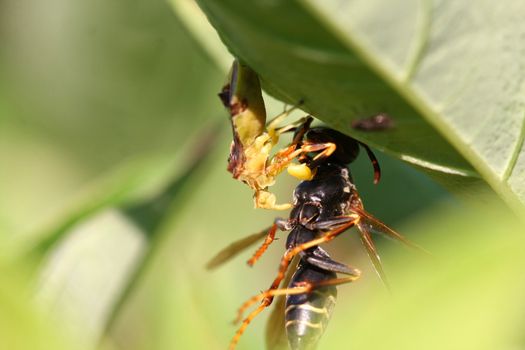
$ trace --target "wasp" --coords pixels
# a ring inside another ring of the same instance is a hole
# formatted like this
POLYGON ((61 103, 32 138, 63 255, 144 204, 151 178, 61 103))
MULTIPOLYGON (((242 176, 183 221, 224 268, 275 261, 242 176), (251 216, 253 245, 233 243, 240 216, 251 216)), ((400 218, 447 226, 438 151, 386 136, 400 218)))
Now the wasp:
MULTIPOLYGON (((357 280, 361 274, 359 270, 345 264, 332 260, 329 255, 320 245, 330 241, 353 227, 357 228, 362 242, 379 276, 387 284, 378 253, 371 236, 372 232, 381 233, 412 246, 418 247, 366 211, 347 166, 357 158, 361 146, 366 150, 374 169, 374 180, 379 181, 381 172, 377 159, 367 146, 348 136, 329 128, 315 127, 301 132, 303 139, 298 142, 298 147, 311 144, 334 144, 334 150, 330 154, 313 152, 303 153, 298 157, 299 161, 310 169, 313 175, 311 179, 301 182, 296 188, 293 195, 293 207, 288 219, 278 218, 267 232, 264 242, 247 263, 251 266, 260 258, 274 240, 278 230, 289 232, 286 242, 286 250, 280 262, 277 275, 268 289, 245 302, 238 311, 237 322, 242 322, 231 342, 230 349, 234 349, 244 331, 255 317, 272 303, 275 296, 286 295, 285 319, 286 330, 290 346, 293 350, 314 348, 324 331, 332 313, 336 298, 336 286, 357 280), (299 264, 288 285, 281 286, 292 260, 295 256, 299 256, 299 264), (243 318, 244 314, 252 305, 260 303, 247 317, 243 318)), ((236 246, 234 250, 230 248, 226 255, 236 254, 240 247, 236 246)), ((226 260, 223 253, 220 258, 221 262, 226 260)), ((211 262, 215 266, 219 261, 211 262)))
POLYGON ((254 203, 256 208, 283 210, 290 209, 293 205, 289 203, 278 204, 275 195, 268 190, 274 184, 278 175, 286 168, 294 176, 300 179, 311 179, 313 175, 308 167, 301 165, 292 165, 292 161, 304 154, 311 152, 319 152, 320 157, 331 154, 335 149, 333 144, 313 143, 307 143, 301 142, 304 134, 309 128, 313 118, 309 116, 304 117, 293 123, 279 127, 286 117, 302 103, 287 109, 266 124, 266 112, 261 92, 260 82, 257 74, 247 66, 235 60, 230 71, 228 80, 219 94, 220 99, 229 112, 233 135, 227 169, 232 174, 234 178, 245 183, 254 190, 254 203), (288 146, 272 154, 273 147, 279 142, 280 134, 295 131, 295 137, 288 146))

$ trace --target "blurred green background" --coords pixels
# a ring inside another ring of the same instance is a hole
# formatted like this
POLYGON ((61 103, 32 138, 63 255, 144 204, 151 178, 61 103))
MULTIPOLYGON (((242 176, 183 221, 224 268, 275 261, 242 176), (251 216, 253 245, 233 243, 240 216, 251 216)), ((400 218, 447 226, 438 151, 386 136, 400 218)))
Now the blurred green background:
MULTIPOLYGON (((233 180, 225 168, 230 139, 227 116, 216 96, 225 79, 224 65, 189 29, 168 3, 160 0, 75 2, 63 0, 1 0, 0 5, 0 245, 2 273, 0 279, 0 349, 90 349, 98 346, 111 349, 225 349, 236 328, 230 324, 240 303, 267 286, 273 278, 284 240, 277 241, 257 267, 250 269, 244 263, 251 250, 213 273, 203 267, 216 252, 232 241, 268 226, 277 214, 253 209, 250 190, 233 180), (198 155, 199 144, 211 147, 210 154, 201 160, 198 155), (190 167, 194 159, 200 160, 196 169, 190 167), (171 183, 170 191, 161 192, 171 183)), ((364 156, 351 169, 368 211, 436 254, 438 263, 395 244, 377 239, 395 296, 389 296, 371 268, 357 238, 350 233, 328 247, 335 257, 365 271, 360 282, 339 288, 339 303, 320 348, 333 349, 386 349, 390 347, 431 348, 427 339, 455 341, 466 336, 427 334, 426 323, 445 333, 457 318, 471 325, 473 335, 494 324, 472 323, 481 304, 505 314, 496 320, 517 324, 521 313, 495 306, 500 297, 514 299, 523 289, 523 280, 505 279, 520 266, 515 260, 502 260, 523 242, 511 219, 475 220, 479 216, 424 175, 393 159, 378 153, 384 176, 380 185, 372 186, 372 168, 364 156), (470 293, 500 277, 503 282, 490 295, 471 299, 470 293), (496 225, 500 233, 510 233, 505 241, 480 232, 493 232, 490 225, 496 225), (458 318, 452 300, 465 308, 458 318), (466 263, 453 264, 454 257, 465 257, 466 263), (469 247, 473 254, 467 256, 463 247, 469 247)), ((240 343, 240 349, 264 349, 264 327, 268 311, 252 324, 240 343)), ((289 199, 296 182, 284 174, 277 188, 279 199, 289 199)), ((282 104, 267 97, 270 115, 282 109, 282 104)), ((460 348, 481 348, 467 341, 460 348)), ((519 337, 512 344, 524 344, 519 337)), ((219 44, 217 36, 208 40, 219 44)))

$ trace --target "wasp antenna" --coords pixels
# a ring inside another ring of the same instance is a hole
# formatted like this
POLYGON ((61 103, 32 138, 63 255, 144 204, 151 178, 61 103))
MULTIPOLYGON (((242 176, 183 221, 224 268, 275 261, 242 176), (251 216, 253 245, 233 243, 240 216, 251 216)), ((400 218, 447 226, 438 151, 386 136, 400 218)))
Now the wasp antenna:
POLYGON ((377 159, 372 151, 369 147, 369 146, 359 141, 358 141, 361 146, 365 149, 374 169, 374 184, 378 184, 380 180, 381 176, 381 171, 378 160, 377 159))

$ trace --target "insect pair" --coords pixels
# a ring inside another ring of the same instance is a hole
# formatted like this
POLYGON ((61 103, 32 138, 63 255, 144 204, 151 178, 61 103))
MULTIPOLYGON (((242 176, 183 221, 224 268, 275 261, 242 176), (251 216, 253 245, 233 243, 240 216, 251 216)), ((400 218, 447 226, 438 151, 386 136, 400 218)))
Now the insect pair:
POLYGON ((223 103, 230 113, 233 136, 228 163, 228 171, 232 173, 234 178, 245 183, 255 191, 254 198, 255 207, 260 208, 282 210, 291 209, 292 203, 277 204, 275 195, 267 189, 275 183, 276 178, 285 168, 292 175, 302 180, 312 179, 313 174, 310 168, 305 165, 293 165, 292 160, 300 158, 311 152, 317 152, 316 159, 326 158, 335 150, 335 144, 319 142, 303 138, 313 120, 309 115, 293 123, 278 127, 284 120, 297 106, 288 109, 266 124, 266 113, 258 76, 249 68, 235 61, 230 72, 228 83, 224 87, 219 95, 223 103), (294 139, 288 146, 277 151, 274 155, 270 154, 282 134, 295 131, 294 139))
MULTIPOLYGON (((362 242, 379 276, 386 282, 380 260, 371 236, 371 232, 378 232, 401 241, 409 245, 414 245, 367 212, 364 208, 347 166, 357 158, 361 145, 366 151, 374 168, 374 183, 380 180, 380 169, 376 158, 367 146, 352 138, 332 129, 319 127, 310 128, 312 117, 306 117, 295 123, 280 128, 276 127, 289 112, 280 115, 265 126, 265 114, 257 74, 236 62, 232 69, 230 81, 219 95, 231 113, 234 138, 231 148, 228 169, 235 177, 254 189, 255 207, 285 209, 292 205, 275 203, 275 197, 268 189, 275 181, 275 177, 285 169, 303 180, 294 191, 292 209, 288 219, 277 218, 265 234, 264 242, 247 263, 251 266, 260 258, 274 240, 278 230, 289 232, 286 243, 286 250, 280 262, 277 275, 268 289, 245 302, 238 311, 237 322, 242 322, 230 344, 230 349, 234 349, 245 329, 256 316, 272 303, 275 296, 286 295, 285 324, 290 346, 293 350, 313 348, 323 334, 335 304, 336 286, 356 280, 361 275, 359 270, 333 260, 320 245, 330 241, 353 227, 357 227, 362 242), (270 152, 284 132, 295 132, 291 143, 271 156, 270 152), (298 266, 287 287, 281 286, 291 262, 297 255, 299 259, 298 266), (260 303, 247 317, 242 317, 250 307, 260 303), (291 165, 294 159, 299 161, 299 165, 291 165)), ((213 267, 234 255, 250 243, 250 238, 236 243, 219 254, 208 266, 213 267)))

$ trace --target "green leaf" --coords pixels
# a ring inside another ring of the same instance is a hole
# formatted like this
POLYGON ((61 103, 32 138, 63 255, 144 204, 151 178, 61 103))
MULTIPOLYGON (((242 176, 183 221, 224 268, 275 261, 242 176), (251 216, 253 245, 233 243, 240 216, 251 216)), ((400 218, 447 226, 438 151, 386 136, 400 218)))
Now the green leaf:
POLYGON ((0 83, 0 210, 2 233, 19 241, 40 232, 67 216, 82 211, 81 206, 90 206, 88 196, 95 202, 106 193, 121 189, 150 172, 173 165, 173 156, 184 143, 194 136, 194 132, 212 120, 221 118, 222 108, 216 97, 216 88, 222 84, 223 74, 200 52, 200 48, 189 36, 166 2, 141 0, 130 6, 128 2, 46 3, 31 0, 24 6, 1 5, 1 13, 11 19, 1 31, 2 41, 10 50, 1 50, 0 70, 6 73, 0 83), (122 182, 111 176, 115 183, 100 183, 101 178, 115 172, 119 169, 122 182), (20 36, 20 29, 27 34, 20 36))
POLYGON ((217 34, 211 25, 207 21, 205 16, 197 5, 197 3, 192 0, 170 0, 169 2, 177 16, 178 20, 184 24, 191 33, 194 39, 198 42, 208 55, 213 59, 214 63, 226 73, 230 69, 233 58, 231 55, 220 41, 217 34))
POLYGON ((189 158, 179 166, 172 178, 159 192, 149 197, 122 202, 112 201, 111 197, 92 210, 83 212, 76 216, 74 222, 68 221, 59 227, 50 238, 43 241, 32 251, 37 253, 36 257, 42 259, 45 253, 53 252, 41 274, 41 285, 38 292, 48 305, 60 305, 65 317, 74 325, 80 324, 83 329, 77 331, 86 335, 93 340, 109 333, 127 301, 137 287, 153 256, 158 251, 167 232, 163 227, 182 211, 187 197, 205 174, 204 170, 220 133, 217 128, 210 128, 192 143, 180 151, 189 158), (97 291, 97 302, 93 303, 92 294, 83 292, 85 288, 91 288, 97 291))
POLYGON ((40 305, 28 297, 31 286, 25 278, 27 266, 20 265, 13 269, 10 263, 0 259, 0 343, 1 349, 24 350, 32 349, 39 350, 54 349, 58 350, 65 349, 88 349, 84 340, 79 338, 75 340, 65 331, 65 326, 52 317, 47 317, 40 312, 40 305))
POLYGON ((185 167, 185 171, 174 179, 159 193, 151 198, 121 208, 123 213, 133 222, 137 225, 145 236, 147 242, 145 252, 137 262, 135 270, 131 272, 128 280, 116 299, 115 303, 109 311, 104 329, 106 335, 110 332, 123 307, 140 281, 152 258, 161 245, 166 233, 163 226, 183 209, 187 196, 191 196, 193 188, 198 185, 200 180, 205 174, 204 170, 209 163, 209 159, 218 140, 219 128, 215 127, 203 132, 201 136, 190 149, 191 158, 189 164, 185 167))
POLYGON ((519 222, 499 208, 494 206, 487 208, 452 208, 443 206, 414 221, 404 231, 419 232, 423 245, 433 253, 432 257, 422 258, 393 247, 382 254, 390 277, 393 283, 391 294, 369 285, 364 285, 364 290, 357 291, 359 283, 368 283, 364 273, 361 281, 352 286, 339 288, 339 297, 334 316, 320 348, 333 349, 348 349, 348 341, 357 349, 484 349, 523 348, 523 311, 525 307, 522 296, 525 290, 525 282, 522 271, 525 260, 521 252, 524 243, 523 222, 519 222), (370 336, 374 329, 378 336, 370 336), (450 235, 446 233, 462 233, 450 235))
POLYGON ((82 194, 71 204, 63 214, 39 232, 34 233, 33 241, 29 243, 30 247, 19 248, 25 252, 21 256, 31 255, 32 259, 37 263, 63 238, 77 225, 95 215, 99 212, 112 207, 117 207, 136 200, 155 190, 166 181, 168 176, 173 176, 174 169, 180 168, 180 155, 172 158, 146 159, 132 161, 124 164, 86 188, 82 194))
POLYGON ((364 2, 317 1, 251 2, 198 0, 199 4, 230 50, 259 73, 267 90, 277 97, 290 103, 305 99, 304 109, 332 126, 414 165, 427 169, 452 185, 462 177, 460 188, 467 182, 477 182, 478 173, 509 203, 520 211, 525 198, 523 137, 524 115, 522 111, 525 97, 521 78, 523 59, 519 12, 523 13, 520 2, 509 6, 488 2, 485 6, 447 1, 435 5, 424 1, 364 2), (395 120, 396 128, 381 132, 359 132, 351 128, 351 121, 381 112, 389 114, 395 120), (491 27, 484 18, 490 18, 491 27))

